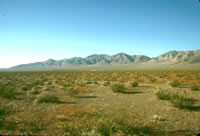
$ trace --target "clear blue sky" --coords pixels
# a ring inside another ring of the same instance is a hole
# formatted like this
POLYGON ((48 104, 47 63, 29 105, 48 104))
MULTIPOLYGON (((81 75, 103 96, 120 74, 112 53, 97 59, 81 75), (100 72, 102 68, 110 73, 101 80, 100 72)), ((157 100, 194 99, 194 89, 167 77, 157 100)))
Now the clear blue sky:
POLYGON ((200 4, 199 0, 0 0, 0 67, 7 67, 15 65, 19 63, 27 63, 30 61, 40 61, 50 58, 59 59, 64 58, 68 58, 76 56, 84 57, 93 54, 105 54, 112 55, 116 53, 123 52, 132 55, 139 55, 143 54, 152 57, 157 56, 170 50, 195 50, 200 49, 200 4))

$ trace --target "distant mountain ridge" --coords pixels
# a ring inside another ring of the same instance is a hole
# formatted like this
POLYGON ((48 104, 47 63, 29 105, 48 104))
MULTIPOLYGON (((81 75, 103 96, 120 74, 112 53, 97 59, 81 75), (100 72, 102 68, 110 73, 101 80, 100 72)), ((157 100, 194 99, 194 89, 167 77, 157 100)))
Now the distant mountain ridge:
POLYGON ((139 66, 143 64, 150 65, 159 65, 180 64, 200 64, 200 50, 196 50, 198 51, 170 51, 159 56, 154 58, 151 58, 147 56, 143 55, 130 55, 123 53, 119 53, 111 56, 104 54, 94 54, 84 58, 79 57, 75 57, 68 59, 57 60, 51 59, 45 60, 47 61, 33 63, 27 64, 23 64, 9 68, 10 69, 27 69, 44 68, 48 68, 52 67, 57 68, 61 68, 61 67, 65 68, 69 66, 71 67, 76 66, 113 66, 113 67, 117 65, 137 65, 139 66))
POLYGON ((196 50, 198 51, 170 51, 157 57, 152 59, 151 62, 158 63, 163 63, 167 64, 168 63, 172 64, 187 63, 193 64, 196 63, 200 63, 200 50, 196 50))

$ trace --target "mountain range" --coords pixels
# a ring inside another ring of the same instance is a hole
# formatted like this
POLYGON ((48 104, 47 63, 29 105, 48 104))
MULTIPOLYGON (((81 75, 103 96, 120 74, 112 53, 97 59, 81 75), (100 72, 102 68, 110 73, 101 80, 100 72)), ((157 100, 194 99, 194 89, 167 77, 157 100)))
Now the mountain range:
POLYGON ((88 68, 93 69, 102 68, 100 69, 107 68, 136 68, 141 69, 139 68, 160 67, 167 67, 165 66, 174 67, 180 66, 183 67, 196 67, 196 69, 200 68, 200 50, 195 50, 197 51, 170 51, 161 55, 157 57, 152 58, 144 55, 130 55, 123 53, 119 53, 111 56, 104 54, 99 54, 101 55, 95 54, 84 58, 78 57, 74 57, 74 58, 58 60, 50 59, 47 60, 42 62, 31 63, 27 64, 23 64, 6 69, 9 70, 46 70, 53 69, 51 70, 70 69, 81 69, 88 68))

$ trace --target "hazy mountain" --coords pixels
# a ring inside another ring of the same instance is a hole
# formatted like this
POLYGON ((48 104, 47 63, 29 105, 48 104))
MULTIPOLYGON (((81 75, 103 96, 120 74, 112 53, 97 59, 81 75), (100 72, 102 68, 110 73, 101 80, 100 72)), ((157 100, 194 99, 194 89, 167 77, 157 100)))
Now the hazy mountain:
POLYGON ((77 57, 72 58, 68 59, 57 60, 49 59, 43 62, 39 62, 27 64, 23 64, 9 68, 10 70, 27 69, 43 69, 47 68, 58 69, 65 69, 69 67, 71 68, 75 67, 79 68, 86 67, 105 67, 103 66, 109 67, 113 67, 118 66, 123 67, 124 65, 129 66, 137 66, 141 68, 143 67, 152 66, 156 67, 157 65, 161 66, 162 65, 167 65, 172 66, 180 64, 187 64, 191 65, 196 64, 200 64, 200 50, 196 50, 198 51, 170 51, 159 56, 154 58, 151 58, 147 56, 143 55, 131 55, 133 56, 123 53, 119 53, 112 56, 106 55, 107 54, 102 54, 98 55, 98 54, 91 55, 85 58, 77 57))
POLYGON ((174 64, 179 64, 188 63, 192 64, 193 63, 200 63, 200 50, 196 50, 198 51, 171 51, 161 55, 155 58, 151 59, 150 63, 151 62, 152 63, 153 61, 153 63, 174 64))

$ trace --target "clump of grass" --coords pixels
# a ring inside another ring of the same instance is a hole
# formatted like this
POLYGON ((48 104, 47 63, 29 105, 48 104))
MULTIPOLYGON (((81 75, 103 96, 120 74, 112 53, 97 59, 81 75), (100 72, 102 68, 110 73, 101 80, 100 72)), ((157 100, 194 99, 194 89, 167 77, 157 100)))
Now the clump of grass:
POLYGON ((53 95, 46 94, 42 94, 44 95, 41 95, 36 98, 36 102, 39 103, 60 103, 59 98, 53 95))
POLYGON ((125 90, 125 86, 122 84, 116 84, 118 83, 114 84, 111 86, 112 91, 115 93, 123 93, 125 90))
POLYGON ((197 85, 192 85, 191 88, 191 90, 195 91, 199 91, 199 86, 197 85))
POLYGON ((176 107, 180 109, 192 109, 192 108, 196 101, 195 99, 188 97, 186 93, 184 95, 174 91, 172 91, 168 89, 162 89, 160 87, 156 93, 156 95, 157 95, 159 99, 163 100, 167 100, 171 102, 172 103, 174 107, 176 107))
POLYGON ((132 87, 136 87, 140 84, 136 81, 133 81, 131 84, 132 87))
POLYGON ((174 80, 170 82, 169 85, 173 87, 177 87, 180 86, 180 82, 176 80, 174 80))

